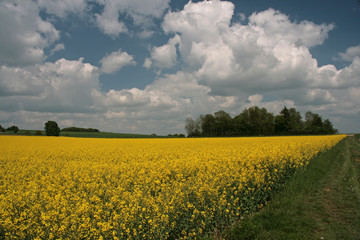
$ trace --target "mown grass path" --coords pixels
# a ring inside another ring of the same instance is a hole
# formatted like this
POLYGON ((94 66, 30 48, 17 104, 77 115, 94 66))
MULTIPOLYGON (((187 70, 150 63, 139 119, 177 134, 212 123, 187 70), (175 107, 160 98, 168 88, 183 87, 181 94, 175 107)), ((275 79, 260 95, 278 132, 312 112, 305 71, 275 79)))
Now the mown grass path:
POLYGON ((299 172, 291 178, 282 191, 275 194, 271 203, 256 214, 246 218, 235 224, 229 230, 224 232, 221 238, 228 239, 347 239, 360 239, 360 136, 347 137, 331 150, 316 158, 310 163, 305 171, 299 172))

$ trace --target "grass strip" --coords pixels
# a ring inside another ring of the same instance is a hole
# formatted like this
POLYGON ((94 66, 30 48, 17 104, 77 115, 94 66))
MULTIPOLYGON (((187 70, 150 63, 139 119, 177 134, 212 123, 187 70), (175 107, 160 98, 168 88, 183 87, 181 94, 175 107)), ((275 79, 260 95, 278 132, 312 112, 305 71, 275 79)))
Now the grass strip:
MULTIPOLYGON (((150 135, 144 134, 121 133, 103 132, 75 132, 61 131, 60 136, 66 137, 70 137, 91 138, 165 138, 165 136, 150 135)), ((12 132, 13 131, 8 131, 4 133, 1 133, 1 135, 14 135, 35 136, 44 136, 46 135, 45 131, 35 130, 20 130, 16 133, 12 132)), ((168 138, 167 135, 166 138, 168 138)))
POLYGON ((312 160, 306 170, 296 173, 285 185, 284 189, 272 196, 272 202, 260 211, 237 222, 227 230, 222 233, 220 238, 229 239, 342 239, 360 239, 360 136, 346 138, 338 144, 332 149, 312 160))

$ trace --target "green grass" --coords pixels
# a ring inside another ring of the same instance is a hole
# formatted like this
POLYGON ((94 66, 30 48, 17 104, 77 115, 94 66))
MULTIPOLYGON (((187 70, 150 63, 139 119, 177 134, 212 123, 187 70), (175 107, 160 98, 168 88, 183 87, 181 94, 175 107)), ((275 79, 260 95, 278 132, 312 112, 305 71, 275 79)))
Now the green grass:
MULTIPOLYGON (((164 138, 165 136, 148 135, 144 134, 119 133, 103 132, 67 132, 61 131, 60 136, 68 137, 72 137, 93 138, 164 138)), ((16 134, 12 131, 8 131, 4 133, 1 134, 4 135, 18 135, 33 136, 40 135, 39 132, 40 132, 42 136, 45 136, 45 131, 31 130, 19 130, 16 134)))
POLYGON ((159 136, 148 135, 142 134, 135 134, 121 133, 101 132, 62 132, 61 130, 60 135, 60 136, 75 137, 94 138, 152 138, 161 137, 159 136))
MULTIPOLYGON (((36 135, 37 130, 20 130, 16 133, 15 133, 12 131, 7 131, 3 133, 0 134, 3 135, 36 135)), ((43 134, 41 135, 44 135, 44 131, 39 131, 43 134)))
POLYGON ((280 192, 273 194, 271 203, 258 212, 239 221, 221 234, 221 238, 228 239, 348 239, 360 239, 360 136, 347 137, 331 150, 316 158, 311 161, 306 170, 297 173, 288 181, 280 192))

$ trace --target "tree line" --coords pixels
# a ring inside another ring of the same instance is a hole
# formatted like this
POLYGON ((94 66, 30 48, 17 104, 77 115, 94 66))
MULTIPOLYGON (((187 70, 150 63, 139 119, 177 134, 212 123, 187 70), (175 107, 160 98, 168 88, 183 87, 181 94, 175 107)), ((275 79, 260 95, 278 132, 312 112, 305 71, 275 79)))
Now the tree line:
POLYGON ((193 119, 190 117, 185 120, 185 130, 188 137, 212 137, 235 136, 260 136, 283 135, 303 135, 326 134, 335 134, 339 131, 333 128, 333 125, 329 119, 324 120, 319 114, 309 111, 305 113, 305 118, 303 121, 301 114, 294 108, 287 109, 285 106, 276 117, 273 113, 268 112, 266 108, 260 108, 258 106, 254 106, 244 109, 241 113, 232 118, 229 113, 221 110, 212 114, 200 115, 197 119, 193 119))
MULTIPOLYGON (((55 121, 47 121, 44 128, 46 137, 47 136, 58 136, 60 135, 60 131, 67 132, 101 132, 97 129, 91 128, 85 128, 73 127, 63 128, 61 131, 58 125, 55 121)), ((19 130, 20 129, 16 126, 12 126, 5 129, 5 128, 0 125, 0 132, 4 132, 3 133, 11 131, 16 134, 19 130)), ((37 131, 36 134, 37 135, 42 135, 41 131, 37 131)))
POLYGON ((12 132, 16 133, 20 130, 19 129, 18 127, 14 125, 5 129, 5 128, 0 125, 0 132, 12 131, 12 132))
POLYGON ((72 127, 69 127, 61 129, 61 131, 72 132, 101 132, 97 129, 91 128, 86 128, 72 127))

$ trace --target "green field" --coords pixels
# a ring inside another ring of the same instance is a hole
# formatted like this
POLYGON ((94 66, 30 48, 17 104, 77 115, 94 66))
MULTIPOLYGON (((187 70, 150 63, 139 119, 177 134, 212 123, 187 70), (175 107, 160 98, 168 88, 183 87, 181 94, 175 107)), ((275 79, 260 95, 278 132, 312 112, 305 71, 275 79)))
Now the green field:
POLYGON ((96 138, 153 138, 158 137, 160 136, 152 135, 139 134, 121 133, 101 132, 65 132, 61 131, 59 136, 77 137, 96 138))
MULTIPOLYGON (((94 138, 157 138, 164 137, 166 136, 161 136, 142 134, 121 133, 101 132, 71 132, 61 131, 60 136, 69 137, 73 137, 94 138)), ((10 131, 1 134, 6 135, 25 135, 34 136, 38 135, 45 136, 45 131, 33 130, 20 130, 15 134, 10 131)))
POLYGON ((258 212, 239 221, 215 238, 226 239, 332 239, 360 239, 360 135, 348 137, 332 149, 324 154, 312 160, 305 171, 295 174, 285 185, 283 189, 273 195, 271 201, 268 205, 258 212))

